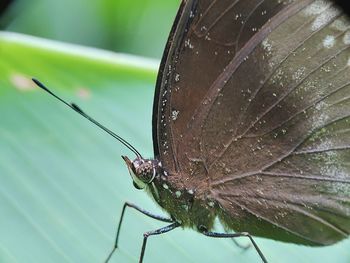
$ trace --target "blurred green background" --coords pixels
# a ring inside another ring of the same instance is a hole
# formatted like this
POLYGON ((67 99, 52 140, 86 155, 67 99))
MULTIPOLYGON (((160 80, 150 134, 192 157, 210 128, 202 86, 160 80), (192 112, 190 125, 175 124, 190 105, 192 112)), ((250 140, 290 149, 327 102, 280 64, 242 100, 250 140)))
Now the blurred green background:
MULTIPOLYGON (((163 213, 144 192, 135 190, 120 155, 133 156, 129 151, 66 107, 58 103, 31 84, 30 78, 35 76, 64 98, 76 102, 87 112, 132 143, 143 155, 152 157, 151 120, 154 88, 159 60, 179 4, 180 0, 30 0, 16 0, 0 15, 0 131, 0 262, 102 262, 112 247, 114 239, 116 224, 124 202, 128 200, 156 213, 163 213)), ((150 239, 144 262, 260 262, 253 248, 243 252, 229 240, 217 240, 205 237, 193 231, 177 229, 168 234, 150 239)), ((256 240, 270 262, 350 262, 350 239, 332 246, 323 248, 312 248, 257 238, 256 240)), ((120 247, 110 262, 137 262, 142 242, 142 233, 164 226, 134 211, 127 211, 120 239, 120 247)), ((240 239, 243 244, 248 241, 240 239)))
POLYGON ((175 14, 180 2, 180 0, 88 0, 14 0, 0 18, 0 25, 4 29, 10 31, 23 33, 55 40, 78 44, 121 52, 140 55, 149 57, 160 58, 175 14))

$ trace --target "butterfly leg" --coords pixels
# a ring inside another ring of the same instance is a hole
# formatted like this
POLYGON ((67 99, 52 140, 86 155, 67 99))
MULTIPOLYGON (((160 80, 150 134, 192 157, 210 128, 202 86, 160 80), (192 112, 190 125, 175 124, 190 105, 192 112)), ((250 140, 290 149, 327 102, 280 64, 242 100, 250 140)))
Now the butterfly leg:
POLYGON ((107 263, 110 259, 114 252, 118 247, 119 234, 120 234, 121 227, 125 213, 127 207, 135 209, 145 215, 152 218, 163 222, 174 223, 174 220, 161 216, 155 215, 131 203, 125 201, 122 211, 118 225, 115 241, 114 246, 112 250, 105 261, 105 263, 107 263))
POLYGON ((171 224, 162 228, 152 231, 147 232, 143 234, 144 238, 143 237, 143 242, 140 256, 139 261, 139 263, 142 263, 146 247, 147 241, 149 236, 155 235, 159 235, 170 231, 180 226, 181 225, 177 222, 175 222, 171 224))
POLYGON ((219 238, 235 238, 244 236, 248 237, 256 250, 260 257, 264 263, 267 263, 267 261, 265 257, 254 240, 252 236, 248 233, 247 232, 235 233, 222 233, 210 232, 208 231, 204 228, 200 228, 202 234, 203 234, 210 237, 219 238))

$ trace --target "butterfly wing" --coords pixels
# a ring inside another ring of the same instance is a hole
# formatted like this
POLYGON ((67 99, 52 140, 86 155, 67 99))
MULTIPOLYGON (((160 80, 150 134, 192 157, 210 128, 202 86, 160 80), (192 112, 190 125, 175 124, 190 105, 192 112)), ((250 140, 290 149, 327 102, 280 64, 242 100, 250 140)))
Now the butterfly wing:
POLYGON ((256 33, 251 27, 254 21, 259 20, 253 25, 260 28, 274 15, 284 8, 285 4, 277 0, 269 1, 197 0, 183 0, 169 37, 166 49, 163 56, 157 81, 153 112, 153 139, 155 156, 162 160, 168 170, 177 172, 186 170, 186 165, 181 165, 177 157, 177 151, 184 135, 190 133, 189 125, 199 106, 204 99, 208 91, 226 66, 231 62, 238 52, 256 33), (252 10, 259 12, 265 12, 266 16, 252 16, 252 10), (247 31, 243 25, 249 21, 250 26, 247 31))
POLYGON ((157 129, 159 150, 158 154, 172 173, 181 175, 181 180, 207 198, 215 200, 220 208, 219 216, 228 228, 284 241, 317 245, 327 245, 347 237, 350 232, 350 76, 350 22, 330 1, 233 1, 226 1, 188 1, 185 6, 192 14, 188 20, 179 18, 178 28, 174 30, 174 41, 180 42, 168 52, 165 65, 166 72, 160 92, 157 129))

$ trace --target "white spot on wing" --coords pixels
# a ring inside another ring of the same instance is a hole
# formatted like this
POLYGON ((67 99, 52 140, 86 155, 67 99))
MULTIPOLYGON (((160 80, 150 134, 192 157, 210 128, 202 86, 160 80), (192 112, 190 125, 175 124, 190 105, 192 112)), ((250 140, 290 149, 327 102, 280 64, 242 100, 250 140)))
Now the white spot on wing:
POLYGON ((302 11, 306 15, 312 16, 310 15, 317 15, 321 13, 330 6, 330 2, 328 1, 322 0, 318 0, 314 2, 302 11))
POLYGON ((172 113, 171 117, 173 121, 176 121, 178 117, 179 113, 179 111, 175 110, 173 110, 172 113))
POLYGON ((330 27, 339 31, 346 31, 348 27, 348 25, 342 20, 338 19, 334 21, 330 26, 330 27))
POLYGON ((345 45, 349 45, 350 43, 350 32, 349 31, 345 33, 343 38, 343 42, 345 45))
POLYGON ((306 68, 302 66, 303 67, 298 68, 293 74, 292 76, 293 80, 297 80, 297 81, 301 80, 304 75, 304 71, 305 73, 306 68))
POLYGON ((272 50, 272 46, 270 42, 269 42, 267 38, 262 41, 262 45, 265 51, 267 51, 268 54, 270 54, 272 50))
POLYGON ((324 125, 329 118, 325 110, 328 106, 327 102, 321 101, 315 105, 315 110, 319 111, 313 117, 312 125, 313 129, 318 129, 324 125))
POLYGON ((335 42, 335 37, 331 35, 327 35, 324 39, 323 42, 323 46, 326 48, 330 48, 334 46, 335 42))
POLYGON ((337 16, 340 12, 337 8, 331 7, 333 8, 331 8, 317 16, 313 23, 312 22, 311 29, 313 31, 315 31, 321 28, 329 23, 333 18, 337 16))
POLYGON ((176 73, 174 78, 175 82, 179 82, 180 80, 180 75, 177 73, 176 73))

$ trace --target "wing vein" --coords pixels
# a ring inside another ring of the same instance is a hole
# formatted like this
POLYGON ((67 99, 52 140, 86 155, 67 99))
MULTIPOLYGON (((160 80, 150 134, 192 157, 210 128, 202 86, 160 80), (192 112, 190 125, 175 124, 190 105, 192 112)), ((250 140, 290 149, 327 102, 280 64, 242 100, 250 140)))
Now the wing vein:
POLYGON ((292 155, 301 155, 306 154, 319 153, 323 153, 333 151, 343 151, 348 150, 350 149, 350 145, 345 145, 347 146, 342 146, 329 148, 325 149, 314 149, 306 150, 296 151, 291 154, 292 155))
POLYGON ((285 124, 291 120, 295 118, 299 115, 303 113, 307 110, 313 107, 320 102, 330 96, 335 94, 343 89, 348 87, 350 85, 350 81, 345 84, 337 89, 315 101, 313 103, 306 107, 298 111, 294 114, 290 116, 290 117, 286 119, 278 125, 274 127, 262 134, 257 134, 250 136, 245 136, 245 138, 251 138, 256 137, 263 136, 269 133, 273 130, 275 130, 281 127, 285 124))
MULTIPOLYGON (((339 55, 343 52, 350 48, 348 47, 350 46, 345 46, 344 48, 339 51, 335 54, 333 54, 325 58, 324 61, 319 64, 309 72, 298 82, 297 82, 292 86, 279 99, 262 113, 259 117, 254 120, 241 135, 237 136, 240 138, 244 136, 248 131, 266 115, 288 96, 289 95, 309 77, 323 66, 339 55)), ((313 103, 310 107, 315 105, 315 103, 313 103)), ((344 67, 345 70, 348 67, 344 67)), ((343 32, 341 35, 345 34, 343 32)), ((323 99, 327 97, 326 95, 323 99)), ((347 83, 348 86, 350 83, 347 83)), ((303 111, 299 111, 299 113, 301 112, 303 111)), ((284 121, 283 124, 285 123, 284 121)))
MULTIPOLYGON (((220 153, 215 154, 216 158, 209 164, 209 168, 228 150, 230 145, 235 141, 242 138, 243 136, 248 137, 256 137, 254 136, 245 136, 246 133, 267 114, 281 102, 313 73, 340 54, 344 51, 350 47, 345 47, 339 51, 335 54, 326 57, 320 66, 319 64, 306 75, 298 82, 294 85, 290 87, 286 93, 272 105, 250 124, 247 128, 241 135, 237 135, 238 125, 237 127, 234 133, 235 133, 227 143, 225 143, 225 146, 220 153)), ((267 77, 259 87, 256 92, 253 93, 247 105, 241 112, 237 122, 240 123, 245 115, 247 110, 252 103, 258 93, 266 83, 273 75, 277 70, 280 66, 276 66, 274 70, 267 77)), ((290 57, 292 53, 300 47, 308 39, 312 37, 310 35, 306 40, 293 50, 285 57, 283 59, 279 65, 280 65, 290 57)), ((283 125, 296 116, 303 112, 305 109, 298 112, 287 119, 274 128, 275 129, 283 125)), ((308 107, 306 109, 310 108, 328 96, 325 96, 308 107)), ((345 87, 350 84, 350 82, 336 90, 337 91, 345 87)), ((337 37, 342 36, 347 31, 342 31, 337 37)), ((264 134, 257 136, 262 136, 270 132, 270 130, 264 134)), ((349 67, 345 66, 341 71, 346 69, 349 67)), ((315 53, 317 54, 319 50, 315 53)), ((346 28, 349 29, 350 27, 346 28)), ((339 72, 335 73, 338 74, 339 72)))
POLYGON ((242 26, 241 26, 236 39, 235 44, 235 50, 238 50, 238 46, 239 40, 240 38, 244 28, 245 28, 246 23, 248 20, 254 13, 259 6, 265 1, 263 0, 261 0, 250 12, 246 17, 242 24, 242 26))
MULTIPOLYGON (((253 92, 247 104, 243 109, 240 114, 238 118, 238 122, 239 124, 244 117, 245 117, 247 110, 252 103, 256 98, 257 95, 261 90, 267 82, 276 72, 280 65, 284 63, 293 53, 294 52, 302 46, 305 42, 306 41, 316 34, 320 29, 318 29, 307 37, 303 42, 298 45, 285 56, 266 77, 260 84, 259 82, 259 87, 253 92)), ((309 20, 302 24, 292 35, 298 34, 299 30, 300 30, 304 28, 313 21, 313 19, 309 19, 309 20)), ((237 132, 238 126, 236 127, 235 133, 237 132)), ((236 138, 238 137, 236 133, 236 138)))
MULTIPOLYGON (((278 203, 278 206, 281 207, 287 208, 304 215, 330 228, 337 232, 345 237, 347 237, 349 233, 346 232, 339 228, 333 224, 318 216, 302 209, 301 210, 302 205, 298 204, 288 203, 288 205, 279 201, 273 200, 269 200, 265 198, 260 198, 258 199, 263 199, 271 202, 272 203, 278 203)), ((310 241, 315 242, 315 241, 297 232, 293 231, 287 227, 284 226, 268 218, 261 215, 261 214, 257 213, 250 209, 245 205, 244 205, 240 202, 239 201, 230 199, 229 202, 235 203, 235 204, 243 209, 247 212, 254 216, 272 224, 278 227, 305 239, 310 241)), ((245 196, 246 200, 251 200, 256 201, 257 197, 251 198, 253 197, 246 197, 245 196)), ((224 197, 230 195, 221 195, 224 197)))
MULTIPOLYGON (((211 25, 208 26, 207 30, 206 30, 201 34, 200 34, 195 31, 195 34, 200 38, 205 36, 205 34, 217 24, 227 12, 228 12, 240 1, 238 0, 237 0, 234 2, 229 6, 213 21, 211 25)), ((214 5, 221 0, 216 0, 212 2, 207 9, 203 14, 202 16, 198 21, 196 25, 201 23, 201 22, 209 12, 214 5)))
MULTIPOLYGON (((272 166, 277 163, 280 162, 290 156, 308 137, 301 139, 292 149, 276 160, 276 159, 265 165, 262 169, 247 173, 242 174, 234 177, 228 178, 223 178, 213 181, 212 184, 213 186, 224 183, 237 180, 238 179, 264 173, 264 171, 272 166)), ((340 120, 350 117, 350 115, 346 115, 346 116, 330 121, 332 122, 327 123, 318 129, 321 129, 340 120)))
POLYGON ((262 175, 278 177, 287 177, 295 179, 311 180, 322 181, 333 182, 350 184, 350 180, 346 179, 341 179, 333 178, 328 176, 318 175, 320 176, 313 175, 309 176, 294 174, 281 173, 269 172, 264 172, 260 174, 262 175))

